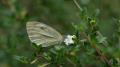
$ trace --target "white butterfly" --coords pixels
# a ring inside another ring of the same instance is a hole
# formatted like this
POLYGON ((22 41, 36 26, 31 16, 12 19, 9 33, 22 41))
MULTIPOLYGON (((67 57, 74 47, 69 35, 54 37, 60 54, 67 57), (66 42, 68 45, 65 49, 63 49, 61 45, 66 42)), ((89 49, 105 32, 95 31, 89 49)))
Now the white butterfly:
POLYGON ((42 45, 40 46, 45 47, 60 43, 63 41, 63 36, 61 34, 51 27, 47 25, 40 22, 34 21, 29 21, 31 22, 27 22, 26 27, 27 27, 27 31, 29 38, 31 41, 32 42, 37 44, 38 45, 42 45))

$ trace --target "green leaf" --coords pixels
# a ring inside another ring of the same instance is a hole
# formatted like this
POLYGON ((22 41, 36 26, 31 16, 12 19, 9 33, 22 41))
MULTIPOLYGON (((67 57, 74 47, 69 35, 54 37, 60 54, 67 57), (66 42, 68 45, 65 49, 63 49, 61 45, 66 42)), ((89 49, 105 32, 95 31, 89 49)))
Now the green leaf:
POLYGON ((97 36, 96 38, 99 44, 100 43, 104 43, 105 42, 107 38, 102 36, 97 36))
POLYGON ((29 59, 27 57, 23 56, 14 56, 15 59, 23 63, 29 63, 29 59))
POLYGON ((48 54, 50 53, 44 52, 43 55, 46 60, 50 61, 51 59, 50 55, 48 54))
POLYGON ((51 63, 45 63, 38 65, 38 67, 45 67, 49 65, 51 63))

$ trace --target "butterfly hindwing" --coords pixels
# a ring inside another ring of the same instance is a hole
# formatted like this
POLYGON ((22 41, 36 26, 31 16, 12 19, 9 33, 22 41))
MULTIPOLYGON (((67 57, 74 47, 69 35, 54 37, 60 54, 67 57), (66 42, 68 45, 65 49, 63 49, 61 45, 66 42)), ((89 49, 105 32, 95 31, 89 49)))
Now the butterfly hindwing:
POLYGON ((26 24, 27 28, 27 32, 29 37, 31 41, 32 42, 33 42, 39 45, 41 44, 44 48, 45 47, 55 44, 56 44, 62 41, 62 35, 54 29, 51 27, 45 24, 39 22, 33 21, 29 22, 27 22, 27 26, 26 24))

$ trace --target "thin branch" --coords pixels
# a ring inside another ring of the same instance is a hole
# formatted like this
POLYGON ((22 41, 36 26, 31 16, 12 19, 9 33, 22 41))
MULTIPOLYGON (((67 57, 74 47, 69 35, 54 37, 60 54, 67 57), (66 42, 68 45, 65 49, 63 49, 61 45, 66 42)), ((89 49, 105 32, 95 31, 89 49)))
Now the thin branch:
POLYGON ((77 7, 80 11, 84 11, 83 10, 77 2, 78 1, 74 0, 73 1, 77 7))
POLYGON ((84 32, 83 34, 87 39, 91 46, 96 49, 97 52, 103 59, 110 67, 111 65, 109 62, 109 61, 104 53, 102 53, 100 49, 95 45, 97 44, 94 44, 91 40, 90 36, 87 36, 84 32))

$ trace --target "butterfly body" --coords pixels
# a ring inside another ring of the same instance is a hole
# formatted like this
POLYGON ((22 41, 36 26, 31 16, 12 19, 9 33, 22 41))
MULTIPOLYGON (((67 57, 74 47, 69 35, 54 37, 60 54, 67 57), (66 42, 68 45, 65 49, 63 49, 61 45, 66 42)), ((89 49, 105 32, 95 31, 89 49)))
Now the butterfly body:
POLYGON ((63 38, 61 34, 51 27, 43 23, 34 21, 30 21, 32 22, 27 22, 26 27, 27 27, 27 31, 29 38, 31 41, 32 42, 37 44, 38 45, 42 45, 42 47, 46 47, 52 45, 60 43, 63 41, 63 38))

